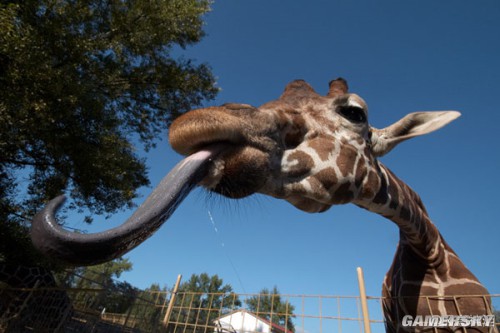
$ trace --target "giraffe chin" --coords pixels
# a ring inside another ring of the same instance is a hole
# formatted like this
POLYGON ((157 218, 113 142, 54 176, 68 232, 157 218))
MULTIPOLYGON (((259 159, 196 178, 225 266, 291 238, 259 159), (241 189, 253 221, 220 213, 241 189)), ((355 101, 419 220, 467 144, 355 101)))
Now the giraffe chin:
POLYGON ((99 264, 120 257, 134 248, 151 236, 171 215, 182 201, 199 182, 207 176, 212 160, 225 149, 224 145, 211 145, 187 157, 176 165, 162 180, 145 201, 123 224, 115 228, 92 234, 85 234, 67 231, 59 225, 55 217, 57 211, 65 201, 65 196, 60 196, 50 201, 44 209, 35 216, 32 222, 31 235, 32 242, 37 249, 46 256, 69 265, 80 266, 99 264))
POLYGON ((310 213, 321 213, 326 211, 332 207, 332 205, 327 204, 319 202, 315 200, 302 197, 298 196, 291 196, 286 199, 286 200, 298 209, 305 212, 310 213))

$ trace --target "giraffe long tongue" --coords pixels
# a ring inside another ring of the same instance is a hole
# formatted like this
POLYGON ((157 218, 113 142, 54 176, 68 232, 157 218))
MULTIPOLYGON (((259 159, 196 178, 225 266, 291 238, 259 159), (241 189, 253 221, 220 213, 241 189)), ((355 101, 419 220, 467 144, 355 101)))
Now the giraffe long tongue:
POLYGON ((71 265, 93 265, 105 262, 121 256, 141 243, 153 234, 171 215, 182 201, 190 192, 207 174, 210 161, 223 149, 223 145, 214 145, 185 158, 180 162, 168 173, 140 207, 133 214, 128 220, 118 227, 101 232, 90 234, 84 234, 67 231, 58 224, 55 218, 55 213, 64 202, 66 197, 60 196, 50 201, 44 209, 35 216, 32 223, 31 234, 32 241, 36 248, 45 255, 71 265))

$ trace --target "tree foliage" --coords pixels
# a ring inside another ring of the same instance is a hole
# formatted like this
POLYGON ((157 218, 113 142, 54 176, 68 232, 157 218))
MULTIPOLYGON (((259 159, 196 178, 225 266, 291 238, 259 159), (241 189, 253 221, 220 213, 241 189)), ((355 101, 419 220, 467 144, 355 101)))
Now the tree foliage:
POLYGON ((276 286, 271 291, 266 288, 262 289, 260 294, 249 298, 245 301, 250 311, 256 314, 260 317, 264 318, 275 324, 285 327, 294 332, 295 328, 292 319, 296 316, 292 313, 296 308, 286 300, 283 300, 276 286))
POLYGON ((96 290, 95 292, 76 293, 76 297, 73 301, 75 305, 85 308, 90 305, 94 308, 113 313, 125 313, 134 303, 139 291, 128 282, 116 280, 125 272, 131 271, 133 266, 131 262, 126 258, 119 258, 103 264, 92 266, 75 268, 73 271, 61 272, 56 275, 61 285, 70 288, 96 290))
POLYGON ((78 283, 76 287, 79 288, 90 288, 94 286, 104 287, 112 285, 114 283, 114 279, 118 279, 125 272, 132 271, 133 265, 128 258, 119 258, 102 264, 93 266, 83 267, 77 269, 79 274, 78 274, 81 278, 78 283))
MULTIPOLYGON (((0 237, 14 239, 24 232, 19 223, 26 223, 44 202, 62 193, 70 194, 73 207, 85 207, 93 214, 112 213, 125 206, 130 206, 137 195, 137 188, 148 184, 145 161, 137 156, 133 143, 141 143, 146 150, 155 145, 161 133, 175 116, 215 96, 214 78, 208 66, 194 64, 191 60, 173 56, 203 38, 202 15, 209 10, 208 0, 158 0, 144 1, 122 0, 0 0, 0 131, 0 237)), ((0 246, 0 252, 5 260, 27 261, 19 256, 23 251, 12 252, 5 246, 0 246)))

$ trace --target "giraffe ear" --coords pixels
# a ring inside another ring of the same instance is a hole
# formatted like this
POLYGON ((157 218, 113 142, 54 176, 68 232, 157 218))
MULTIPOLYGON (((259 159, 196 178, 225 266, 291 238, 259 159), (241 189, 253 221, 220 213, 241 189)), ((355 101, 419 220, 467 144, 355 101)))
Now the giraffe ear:
POLYGON ((395 123, 383 129, 371 128, 372 153, 377 157, 385 155, 394 148, 397 144, 410 138, 430 133, 446 125, 460 116, 461 114, 456 111, 437 111, 435 112, 420 112, 410 113, 395 123))

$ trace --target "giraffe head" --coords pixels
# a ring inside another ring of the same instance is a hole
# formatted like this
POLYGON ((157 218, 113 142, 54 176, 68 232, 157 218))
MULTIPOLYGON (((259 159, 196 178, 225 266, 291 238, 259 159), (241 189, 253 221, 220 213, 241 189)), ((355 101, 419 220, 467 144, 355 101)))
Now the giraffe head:
POLYGON ((223 145, 222 152, 214 159, 208 175, 201 184, 210 190, 232 198, 241 198, 257 192, 286 200, 298 208, 308 212, 322 212, 336 204, 374 200, 380 186, 377 157, 384 155, 404 140, 434 131, 458 117, 459 113, 454 111, 422 112, 409 114, 394 124, 384 129, 375 129, 369 125, 367 103, 356 94, 349 94, 346 80, 338 79, 330 82, 329 91, 325 97, 317 94, 310 85, 299 79, 288 84, 280 98, 256 108, 245 104, 230 104, 191 111, 176 119, 170 128, 170 143, 177 152, 188 155, 212 145, 223 145))
POLYGON ((172 170, 127 221, 118 227, 94 234, 73 233, 63 229, 55 220, 55 213, 64 201, 64 197, 55 198, 33 218, 31 233, 33 243, 42 253, 70 264, 79 265, 98 264, 121 256, 151 236, 168 218, 191 189, 198 184, 232 198, 241 198, 256 193, 260 193, 286 200, 298 208, 308 212, 321 212, 336 204, 353 203, 369 209, 371 202, 383 203, 383 180, 377 159, 406 139, 431 132, 443 126, 459 116, 459 112, 449 111, 412 113, 385 129, 375 129, 368 124, 367 104, 357 95, 348 93, 347 83, 342 79, 331 81, 328 95, 320 96, 304 81, 298 80, 288 84, 280 98, 256 108, 245 104, 231 104, 190 111, 174 121, 170 129, 170 143, 177 152, 188 156, 172 170))

